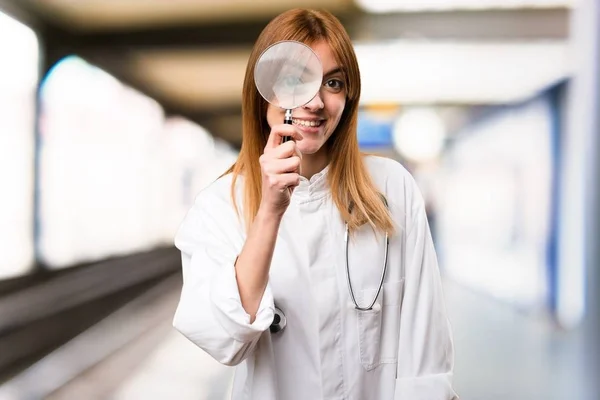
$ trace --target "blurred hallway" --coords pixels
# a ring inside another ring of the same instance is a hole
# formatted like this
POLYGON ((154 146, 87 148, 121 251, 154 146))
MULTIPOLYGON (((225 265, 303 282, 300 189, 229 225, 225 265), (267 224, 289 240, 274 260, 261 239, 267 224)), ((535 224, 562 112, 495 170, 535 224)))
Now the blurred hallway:
POLYGON ((295 6, 324 8, 335 13, 349 31, 360 66, 362 86, 356 135, 362 151, 396 159, 412 173, 424 195, 442 270, 455 347, 455 387, 462 400, 600 400, 600 310, 600 253, 596 241, 600 232, 599 143, 600 121, 600 0, 450 0, 427 2, 419 0, 281 0, 275 2, 194 0, 163 2, 104 0, 76 1, 0 0, 0 175, 0 400, 77 399, 228 399, 233 369, 218 364, 170 326, 181 289, 181 257, 172 240, 197 193, 235 163, 242 141, 242 85, 247 61, 258 33, 277 13, 295 6))

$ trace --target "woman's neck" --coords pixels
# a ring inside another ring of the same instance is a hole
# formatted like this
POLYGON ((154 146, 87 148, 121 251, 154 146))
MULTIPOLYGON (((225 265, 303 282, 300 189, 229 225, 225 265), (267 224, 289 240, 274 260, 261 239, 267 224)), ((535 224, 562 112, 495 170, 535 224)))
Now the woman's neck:
POLYGON ((321 148, 317 153, 313 154, 303 154, 301 165, 301 175, 306 178, 310 180, 312 176, 318 173, 324 169, 328 165, 329 161, 329 157, 327 152, 325 148, 321 148))

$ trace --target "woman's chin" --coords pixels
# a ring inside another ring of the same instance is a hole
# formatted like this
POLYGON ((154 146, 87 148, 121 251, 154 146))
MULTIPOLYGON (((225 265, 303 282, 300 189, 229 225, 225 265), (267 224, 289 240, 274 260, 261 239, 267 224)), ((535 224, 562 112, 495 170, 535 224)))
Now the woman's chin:
POLYGON ((297 147, 300 151, 302 154, 311 155, 317 153, 320 149, 322 145, 321 143, 304 143, 305 139, 303 141, 299 142, 297 142, 297 147))

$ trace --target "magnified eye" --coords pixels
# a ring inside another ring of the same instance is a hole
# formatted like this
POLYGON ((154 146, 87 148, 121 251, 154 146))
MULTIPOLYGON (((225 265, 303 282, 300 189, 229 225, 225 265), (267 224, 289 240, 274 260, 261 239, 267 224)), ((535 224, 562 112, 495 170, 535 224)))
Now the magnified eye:
POLYGON ((302 80, 297 76, 292 75, 288 75, 283 77, 282 77, 278 80, 278 84, 284 87, 291 88, 299 85, 302 84, 302 80))

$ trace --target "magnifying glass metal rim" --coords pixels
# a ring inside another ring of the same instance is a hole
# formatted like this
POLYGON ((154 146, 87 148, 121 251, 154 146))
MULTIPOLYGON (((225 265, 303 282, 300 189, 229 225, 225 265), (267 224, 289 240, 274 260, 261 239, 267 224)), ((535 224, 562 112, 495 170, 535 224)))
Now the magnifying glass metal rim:
MULTIPOLYGON (((261 90, 257 82, 257 75, 258 65, 265 53, 269 51, 272 47, 286 43, 290 43, 297 44, 303 46, 311 52, 315 57, 318 61, 321 66, 320 73, 320 77, 319 81, 322 81, 323 75, 322 63, 319 57, 310 46, 302 42, 293 40, 283 40, 274 43, 270 45, 265 49, 261 53, 257 59, 255 64, 253 76, 256 88, 259 93, 262 97, 266 101, 270 104, 275 106, 281 109, 288 110, 292 110, 287 108, 268 100, 264 93, 261 90)), ((309 103, 318 93, 318 89, 313 96, 307 101, 292 108, 297 108, 309 103)))

